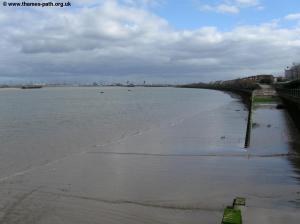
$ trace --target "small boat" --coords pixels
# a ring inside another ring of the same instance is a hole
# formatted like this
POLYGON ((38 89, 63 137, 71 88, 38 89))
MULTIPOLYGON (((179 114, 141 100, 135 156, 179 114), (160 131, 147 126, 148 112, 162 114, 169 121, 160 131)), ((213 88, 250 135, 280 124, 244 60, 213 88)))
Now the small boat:
POLYGON ((99 92, 102 94, 105 92, 103 91, 99 92))

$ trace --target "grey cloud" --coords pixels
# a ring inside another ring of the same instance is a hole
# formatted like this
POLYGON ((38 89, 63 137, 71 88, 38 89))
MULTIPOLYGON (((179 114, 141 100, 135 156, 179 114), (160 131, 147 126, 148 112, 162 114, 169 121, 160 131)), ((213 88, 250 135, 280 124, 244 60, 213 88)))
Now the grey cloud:
POLYGON ((176 30, 171 28, 167 21, 143 9, 132 6, 126 6, 114 1, 105 1, 97 7, 59 10, 38 10, 31 12, 16 11, 12 13, 1 9, 0 32, 4 34, 0 42, 0 70, 0 77, 10 77, 14 78, 19 77, 31 77, 48 80, 70 77, 81 80, 90 78, 102 80, 112 76, 115 80, 129 78, 157 80, 205 81, 236 77, 242 75, 250 75, 258 73, 283 71, 284 66, 298 59, 300 51, 300 28, 283 29, 276 23, 239 27, 228 32, 222 32, 214 27, 203 27, 196 30, 176 30))

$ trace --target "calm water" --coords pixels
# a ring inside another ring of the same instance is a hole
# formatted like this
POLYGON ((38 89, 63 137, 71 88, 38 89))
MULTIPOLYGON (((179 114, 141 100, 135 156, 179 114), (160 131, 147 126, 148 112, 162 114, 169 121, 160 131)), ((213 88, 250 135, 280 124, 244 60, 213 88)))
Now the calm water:
MULTIPOLYGON (((91 148, 124 139, 133 135, 138 135, 150 130, 161 131, 160 127, 166 126, 170 127, 178 125, 187 118, 197 117, 196 121, 199 125, 196 130, 188 129, 185 137, 190 140, 184 140, 184 144, 188 143, 201 145, 201 149, 179 145, 182 139, 171 139, 172 148, 174 147, 173 141, 177 141, 175 145, 181 148, 165 150, 166 153, 178 151, 178 153, 187 153, 195 150, 201 152, 205 149, 225 148, 229 146, 239 147, 243 144, 246 112, 243 111, 243 106, 236 100, 232 100, 229 96, 219 92, 211 91, 164 88, 135 88, 130 92, 125 88, 45 88, 37 90, 0 90, 0 127, 1 159, 0 176, 2 177, 33 166, 43 164, 61 157, 91 149, 91 148), (227 135, 228 139, 221 140, 220 137, 227 135), (100 91, 106 92, 101 95, 100 91), (237 108, 240 112, 235 111, 237 108)), ((160 142, 150 140, 152 145, 160 142)), ((142 147, 139 152, 147 150, 146 147, 142 147)), ((168 137, 164 136, 166 142, 168 137)))
MULTIPOLYGON (((300 199, 298 157, 277 156, 278 152, 285 154, 297 148, 297 142, 292 139, 293 134, 286 131, 289 126, 281 111, 275 110, 265 125, 253 130, 256 144, 249 150, 243 149, 246 126, 247 112, 239 100, 221 92, 208 90, 163 88, 123 88, 76 88, 47 88, 32 90, 4 89, 0 90, 0 200, 0 223, 200 223, 220 223, 223 208, 232 202, 233 197, 242 196, 247 198, 249 214, 246 218, 249 222, 280 223, 283 219, 295 224, 299 218, 300 199), (261 139, 262 133, 270 131, 269 123, 273 125, 278 136, 286 135, 271 146, 261 139)), ((264 111, 256 111, 257 122, 262 122, 264 111)))

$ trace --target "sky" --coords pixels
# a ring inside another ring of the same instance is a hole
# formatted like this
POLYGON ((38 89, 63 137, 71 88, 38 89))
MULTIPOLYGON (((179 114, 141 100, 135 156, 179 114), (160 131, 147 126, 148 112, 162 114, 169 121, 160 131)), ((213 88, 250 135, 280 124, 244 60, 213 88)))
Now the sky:
MULTIPOLYGON (((70 0, 71 7, 14 7, 4 6, 1 0, 0 13, 0 83, 54 82, 72 82, 76 83, 101 82, 105 83, 130 81, 137 83, 172 83, 204 82, 229 79, 259 74, 269 74, 282 75, 285 67, 290 65, 294 62, 300 62, 300 0, 185 0, 70 0)), ((25 1, 23 0, 6 0, 6 4, 25 1)), ((25 2, 44 2, 35 0, 29 0, 25 2)), ((58 2, 66 2, 69 0, 61 0, 58 2)))

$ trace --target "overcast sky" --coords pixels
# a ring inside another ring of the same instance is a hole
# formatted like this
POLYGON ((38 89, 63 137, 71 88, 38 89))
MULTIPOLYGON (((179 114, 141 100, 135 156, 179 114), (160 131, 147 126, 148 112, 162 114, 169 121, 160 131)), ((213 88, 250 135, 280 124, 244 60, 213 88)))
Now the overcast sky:
MULTIPOLYGON (((234 78, 262 73, 272 73, 279 74, 283 72, 284 68, 292 63, 300 61, 300 0, 209 0, 71 0, 72 7, 16 7, 0 6, 0 82, 5 83, 37 81, 42 82, 48 81, 52 82, 63 81, 86 82, 96 81, 121 82, 128 80, 138 82, 167 82, 172 83, 206 81, 234 78)), ((9 2, 18 2, 18 0, 5 0, 9 2)), ((37 0, 26 1, 37 2, 37 0)))

